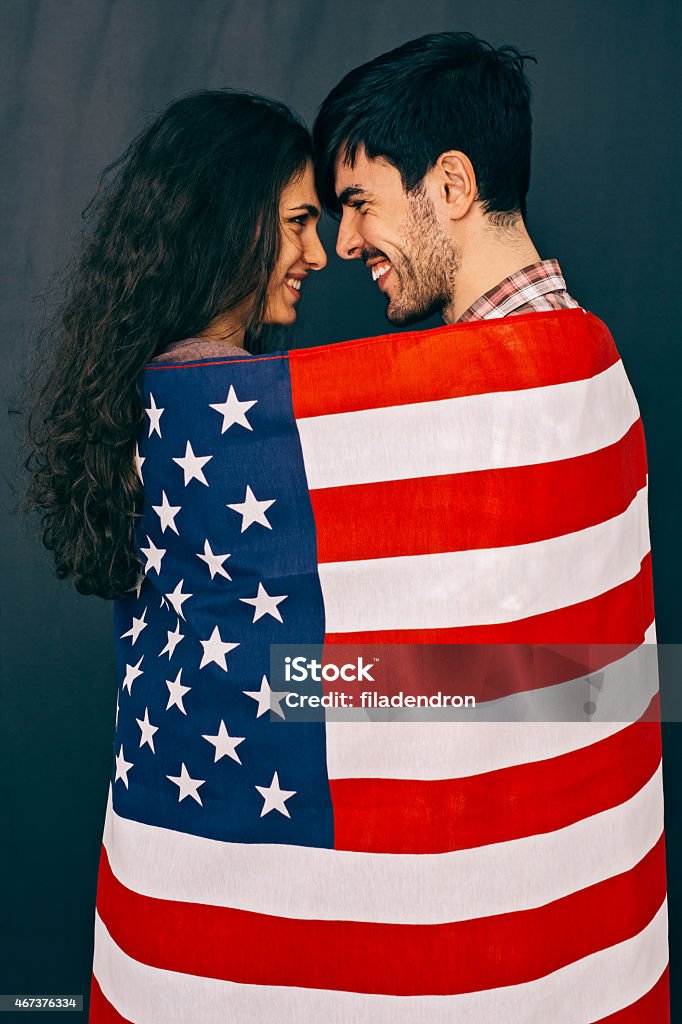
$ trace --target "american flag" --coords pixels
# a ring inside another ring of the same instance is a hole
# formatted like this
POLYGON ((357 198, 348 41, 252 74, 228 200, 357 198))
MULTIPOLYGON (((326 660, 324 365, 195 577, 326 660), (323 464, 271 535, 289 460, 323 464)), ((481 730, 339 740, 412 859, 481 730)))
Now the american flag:
POLYGON ((140 380, 147 418, 134 455, 146 496, 136 535, 142 572, 135 590, 115 602, 114 627, 119 675, 113 760, 98 881, 90 1022, 322 1022, 337 1024, 498 1024, 668 1022, 667 933, 660 729, 658 722, 343 722, 332 719, 282 724, 283 694, 269 677, 270 644, 627 644, 655 643, 644 440, 638 406, 609 331, 597 318, 579 308, 454 325, 277 354, 147 366, 140 380))

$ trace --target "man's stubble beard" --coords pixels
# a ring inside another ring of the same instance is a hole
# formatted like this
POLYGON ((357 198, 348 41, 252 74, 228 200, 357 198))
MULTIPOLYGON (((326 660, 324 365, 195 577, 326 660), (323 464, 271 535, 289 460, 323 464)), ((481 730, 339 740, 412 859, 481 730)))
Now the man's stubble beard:
POLYGON ((456 276, 461 264, 461 254, 459 249, 443 231, 436 217, 432 202, 421 187, 410 193, 409 215, 406 221, 404 233, 405 240, 399 267, 396 260, 392 261, 399 280, 399 291, 396 299, 389 299, 386 311, 386 319, 393 325, 406 327, 441 312, 454 301, 456 276))

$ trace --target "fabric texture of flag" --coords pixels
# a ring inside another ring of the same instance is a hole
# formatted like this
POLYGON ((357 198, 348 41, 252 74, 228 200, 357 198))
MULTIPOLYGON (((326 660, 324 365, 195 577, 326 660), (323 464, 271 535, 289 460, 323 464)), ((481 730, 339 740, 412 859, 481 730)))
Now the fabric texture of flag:
POLYGON ((278 722, 284 699, 269 677, 270 644, 655 644, 644 437, 637 403, 610 333, 598 318, 578 308, 453 325, 264 356, 146 366, 140 383, 147 415, 135 456, 146 497, 136 534, 142 573, 136 589, 114 603, 114 631, 119 675, 113 760, 98 881, 90 1021, 159 1024, 325 1021, 334 1024, 498 1024, 668 1022, 668 958, 660 726, 657 721, 613 722, 278 722))

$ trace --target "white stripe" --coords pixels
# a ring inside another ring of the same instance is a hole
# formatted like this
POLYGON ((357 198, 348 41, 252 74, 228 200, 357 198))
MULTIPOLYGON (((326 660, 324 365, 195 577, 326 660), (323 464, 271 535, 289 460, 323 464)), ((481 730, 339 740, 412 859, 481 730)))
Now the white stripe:
POLYGON ((245 844, 222 842, 139 823, 119 816, 108 806, 105 824, 104 843, 114 876, 129 890, 151 898, 233 908, 282 918, 356 921, 403 924, 441 924, 539 907, 633 868, 657 842, 664 827, 661 765, 636 795, 621 804, 551 832, 475 848, 439 854, 374 854, 274 844, 245 844))
MULTIPOLYGON (((94 973, 104 994, 122 1016, 139 1024, 185 1024, 189 1021, 200 1021, 204 1024, 224 1024, 227 1020, 248 1024, 276 1021, 280 1024, 300 1024, 301 1020, 323 1021, 327 1024, 478 1024, 497 1024, 501 1019, 523 1024, 580 1024, 600 1019, 636 1001, 656 983, 668 961, 667 932, 667 905, 665 901, 652 919, 638 935, 573 963, 534 982, 453 996, 423 996, 401 997, 303 988, 244 985, 162 970, 141 964, 119 950, 96 913, 94 973)), ((278 955, 276 950, 259 951, 263 957, 278 955)))
POLYGON ((557 385, 301 418, 297 422, 308 482, 310 489, 536 464, 570 458, 596 451, 618 441, 639 417, 639 409, 621 360, 592 378, 557 385))
POLYGON ((647 487, 641 488, 625 512, 595 526, 539 542, 498 548, 327 563, 318 566, 325 609, 327 633, 483 625, 514 621, 583 602, 600 595, 636 576, 650 547, 647 512, 647 487))
POLYGON ((461 778, 555 757, 589 746, 626 728, 622 723, 591 721, 581 722, 415 722, 411 721, 383 722, 328 722, 326 727, 328 775, 330 779, 353 778, 434 779, 461 778))

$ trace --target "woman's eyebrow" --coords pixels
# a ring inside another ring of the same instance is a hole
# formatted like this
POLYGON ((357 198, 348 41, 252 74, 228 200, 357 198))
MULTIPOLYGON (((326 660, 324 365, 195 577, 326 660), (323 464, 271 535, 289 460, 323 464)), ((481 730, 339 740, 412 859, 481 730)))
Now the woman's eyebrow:
POLYGON ((320 211, 318 207, 313 204, 301 204, 294 207, 290 208, 290 212, 293 212, 297 210, 304 210, 308 212, 311 216, 320 216, 320 211))

